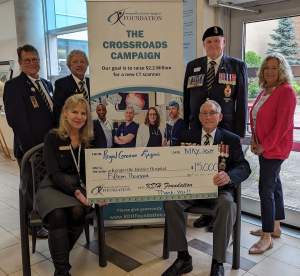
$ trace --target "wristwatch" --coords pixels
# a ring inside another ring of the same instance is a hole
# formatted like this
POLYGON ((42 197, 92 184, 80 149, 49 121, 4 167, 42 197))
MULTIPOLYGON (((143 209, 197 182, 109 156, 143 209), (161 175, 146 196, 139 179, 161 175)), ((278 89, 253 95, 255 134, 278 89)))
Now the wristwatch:
POLYGON ((227 185, 232 186, 234 186, 234 183, 228 175, 229 179, 229 180, 227 184, 227 185))

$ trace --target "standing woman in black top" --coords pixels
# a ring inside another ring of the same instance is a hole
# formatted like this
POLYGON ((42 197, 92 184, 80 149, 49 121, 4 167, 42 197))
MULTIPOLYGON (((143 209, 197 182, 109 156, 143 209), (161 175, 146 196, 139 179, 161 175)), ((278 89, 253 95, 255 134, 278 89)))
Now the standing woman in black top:
POLYGON ((85 174, 85 157, 84 150, 89 147, 93 137, 93 125, 89 105, 85 99, 79 96, 71 96, 66 101, 61 114, 59 127, 50 131, 45 137, 44 146, 44 158, 47 170, 47 175, 41 184, 36 195, 37 207, 40 215, 49 225, 49 249, 55 268, 54 276, 70 276, 69 272, 71 268, 69 261, 69 253, 81 234, 85 223, 85 217, 89 210, 90 206, 85 196, 85 185, 86 181, 85 174))

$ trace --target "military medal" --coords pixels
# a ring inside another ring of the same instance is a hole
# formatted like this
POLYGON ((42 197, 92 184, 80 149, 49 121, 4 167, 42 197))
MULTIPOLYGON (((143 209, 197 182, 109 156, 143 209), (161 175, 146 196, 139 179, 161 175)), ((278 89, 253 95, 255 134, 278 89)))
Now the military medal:
POLYGON ((232 85, 236 85, 236 75, 234 74, 232 74, 232 85))
POLYGON ((226 167, 226 159, 224 158, 222 158, 220 163, 219 164, 219 171, 225 171, 226 167))
POLYGON ((219 150, 221 158, 222 157, 224 157, 224 146, 222 141, 220 145, 220 150, 219 150))
POLYGON ((224 88, 224 92, 225 98, 224 97, 225 102, 228 102, 230 100, 231 90, 230 86, 231 85, 227 84, 225 90, 224 88))
POLYGON ((30 98, 34 108, 38 108, 39 106, 37 101, 35 97, 34 96, 30 96, 30 98))
POLYGON ((35 92, 35 88, 33 87, 31 87, 31 91, 34 92, 35 92))
POLYGON ((227 159, 229 156, 229 145, 224 145, 224 149, 225 153, 224 155, 227 159))

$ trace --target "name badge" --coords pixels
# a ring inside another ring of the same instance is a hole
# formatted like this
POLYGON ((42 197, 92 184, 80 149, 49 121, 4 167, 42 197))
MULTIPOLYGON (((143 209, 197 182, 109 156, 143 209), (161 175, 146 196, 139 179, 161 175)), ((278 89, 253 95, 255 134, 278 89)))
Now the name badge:
POLYGON ((187 88, 191 88, 203 86, 204 82, 205 74, 200 74, 198 75, 197 75, 189 77, 188 81, 187 88))
POLYGON ((34 108, 38 108, 39 106, 37 101, 35 97, 34 96, 30 96, 30 99, 32 103, 33 107, 34 108))
POLYGON ((84 97, 83 93, 79 94, 77 94, 75 95, 83 98, 84 97))
POLYGON ((63 151, 66 150, 70 150, 70 147, 68 146, 61 146, 60 145, 59 150, 63 151))
POLYGON ((194 68, 194 72, 200 72, 201 68, 202 67, 196 67, 198 68, 194 68))

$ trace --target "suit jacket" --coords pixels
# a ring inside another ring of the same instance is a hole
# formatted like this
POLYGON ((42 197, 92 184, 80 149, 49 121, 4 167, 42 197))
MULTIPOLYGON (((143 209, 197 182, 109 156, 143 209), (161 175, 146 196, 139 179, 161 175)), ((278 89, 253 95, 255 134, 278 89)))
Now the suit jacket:
MULTIPOLYGON (((101 125, 98 119, 94 119, 96 120, 93 120, 94 130, 95 138, 93 143, 93 147, 96 148, 107 148, 107 142, 105 134, 101 125)), ((112 147, 114 147, 114 140, 115 132, 113 129, 112 134, 112 147)))
MULTIPOLYGON (((4 91, 4 102, 7 121, 9 125, 13 130, 14 134, 14 153, 15 157, 21 159, 26 152, 37 145, 44 142, 44 138, 47 133, 54 125, 53 115, 48 108, 42 97, 34 85, 23 71, 19 76, 8 81, 5 86, 4 91), (37 102, 38 106, 34 106, 34 100, 37 102)), ((52 99, 53 88, 51 83, 44 79, 41 80, 50 98, 52 99)))
POLYGON ((295 93, 289 84, 283 83, 273 91, 268 98, 259 109, 257 113, 255 131, 253 128, 253 121, 252 112, 254 107, 266 90, 264 88, 257 98, 250 112, 250 118, 251 128, 255 134, 264 151, 262 154, 263 157, 269 159, 279 159, 283 160, 287 159, 292 149, 293 143, 294 121, 294 113, 296 105, 296 98, 295 93))
MULTIPOLYGON (((217 128, 214 139, 214 145, 221 144, 222 141, 224 145, 229 145, 229 158, 219 156, 219 164, 221 161, 221 159, 226 158, 226 166, 225 171, 233 182, 235 186, 240 184, 240 183, 248 178, 251 172, 250 166, 248 162, 244 157, 241 146, 240 140, 238 136, 230 132, 220 128, 217 128)), ((195 143, 201 145, 202 127, 201 128, 182 131, 179 135, 178 140, 178 146, 181 142, 188 143, 195 143)), ((234 190, 233 186, 226 185, 219 187, 219 191, 225 189, 229 191, 233 194, 234 190)))
MULTIPOLYGON (((57 80, 55 83, 55 88, 54 95, 53 100, 54 98, 54 109, 53 107, 54 113, 54 117, 57 125, 59 124, 59 120, 62 109, 67 98, 75 94, 78 94, 79 90, 78 86, 73 77, 72 74, 70 75, 57 80)), ((90 99, 90 85, 89 78, 86 77, 86 85, 88 89, 88 94, 90 99)))
POLYGON ((190 123, 191 128, 197 128, 201 126, 198 117, 200 106, 208 99, 213 100, 219 103, 222 109, 223 119, 219 124, 219 126, 242 137, 246 136, 245 135, 247 112, 248 78, 247 73, 247 68, 245 62, 235 58, 227 56, 224 53, 208 98, 207 95, 206 79, 204 82, 203 86, 192 88, 187 88, 189 77, 201 74, 207 74, 207 57, 208 56, 196 59, 188 63, 186 70, 184 82, 184 112, 185 128, 188 129, 190 123), (236 74, 236 85, 230 85, 231 91, 230 99, 227 103, 224 99, 224 91, 226 87, 226 84, 219 84, 219 73, 236 74), (198 70, 194 71, 196 67, 198 70))

